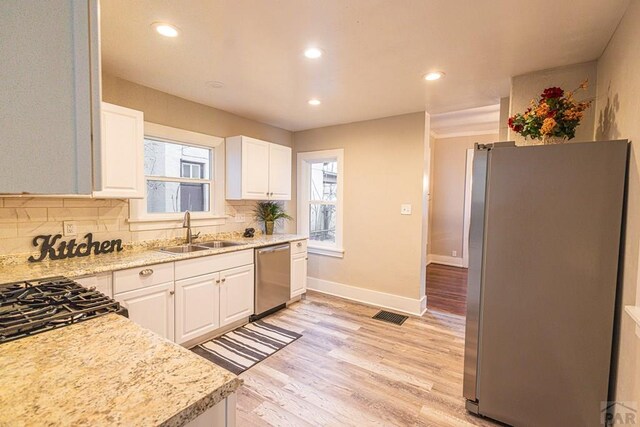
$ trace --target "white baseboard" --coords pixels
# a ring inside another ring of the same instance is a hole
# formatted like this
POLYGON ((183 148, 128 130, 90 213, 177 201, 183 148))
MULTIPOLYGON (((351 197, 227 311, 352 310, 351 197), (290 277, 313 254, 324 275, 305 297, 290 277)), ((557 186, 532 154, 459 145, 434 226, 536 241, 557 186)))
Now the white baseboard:
POLYGON ((432 254, 429 254, 427 258, 427 264, 435 263, 440 264, 457 267, 464 267, 464 263, 463 258, 457 257, 448 256, 432 254))
POLYGON ((426 295, 419 299, 415 299, 362 288, 347 285, 316 278, 308 277, 307 284, 307 288, 316 291, 350 300, 406 313, 418 316, 422 315, 426 310, 426 295))

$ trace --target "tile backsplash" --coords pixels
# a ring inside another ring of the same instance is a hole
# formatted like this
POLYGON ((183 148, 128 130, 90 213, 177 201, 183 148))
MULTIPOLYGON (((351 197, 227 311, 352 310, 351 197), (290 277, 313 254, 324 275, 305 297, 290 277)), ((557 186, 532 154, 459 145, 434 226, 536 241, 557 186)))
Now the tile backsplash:
MULTIPOLYGON (((32 244, 33 238, 38 235, 63 234, 63 221, 72 221, 76 223, 78 236, 92 231, 96 240, 115 239, 122 239, 123 243, 175 238, 184 235, 184 230, 180 228, 142 231, 130 231, 128 220, 129 212, 128 200, 65 198, 43 198, 0 198, 0 256, 13 254, 32 253, 35 249, 32 244)), ((194 224, 194 231, 209 234, 242 230, 248 226, 257 227, 252 218, 253 201, 226 201, 225 212, 229 217, 224 225, 200 227, 194 224)))

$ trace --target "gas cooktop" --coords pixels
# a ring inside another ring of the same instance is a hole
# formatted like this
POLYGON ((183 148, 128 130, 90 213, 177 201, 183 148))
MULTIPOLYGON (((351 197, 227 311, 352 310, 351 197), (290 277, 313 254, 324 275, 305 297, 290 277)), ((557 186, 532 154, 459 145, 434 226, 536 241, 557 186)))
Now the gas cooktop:
POLYGON ((87 320, 110 313, 116 313, 127 316, 127 310, 114 300, 94 289, 84 287, 75 282, 64 277, 56 277, 34 281, 18 282, 4 285, 0 285, 0 343, 9 341, 87 320))

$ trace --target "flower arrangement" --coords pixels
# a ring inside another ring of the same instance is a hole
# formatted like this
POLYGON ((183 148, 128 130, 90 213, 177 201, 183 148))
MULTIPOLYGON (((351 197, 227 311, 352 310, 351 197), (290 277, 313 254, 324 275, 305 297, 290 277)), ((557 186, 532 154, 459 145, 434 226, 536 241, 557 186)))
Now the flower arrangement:
POLYGON ((538 101, 532 100, 529 108, 523 113, 516 114, 508 118, 508 126, 514 131, 527 138, 540 140, 545 144, 565 141, 574 138, 576 129, 583 117, 584 111, 591 105, 592 99, 579 102, 573 99, 576 92, 587 89, 589 80, 584 80, 575 90, 565 92, 562 88, 552 87, 544 89, 538 101))

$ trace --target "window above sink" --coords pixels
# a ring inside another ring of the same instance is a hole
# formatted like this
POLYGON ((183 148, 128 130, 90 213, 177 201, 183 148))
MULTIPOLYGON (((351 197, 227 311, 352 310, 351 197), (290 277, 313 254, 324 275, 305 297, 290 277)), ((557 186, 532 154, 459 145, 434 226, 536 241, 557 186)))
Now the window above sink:
POLYGON ((224 223, 224 140, 217 137, 145 122, 144 129, 145 136, 144 141, 145 196, 143 200, 130 201, 130 225, 132 231, 156 229, 181 228, 183 213, 189 209, 195 226, 220 225, 224 223))

